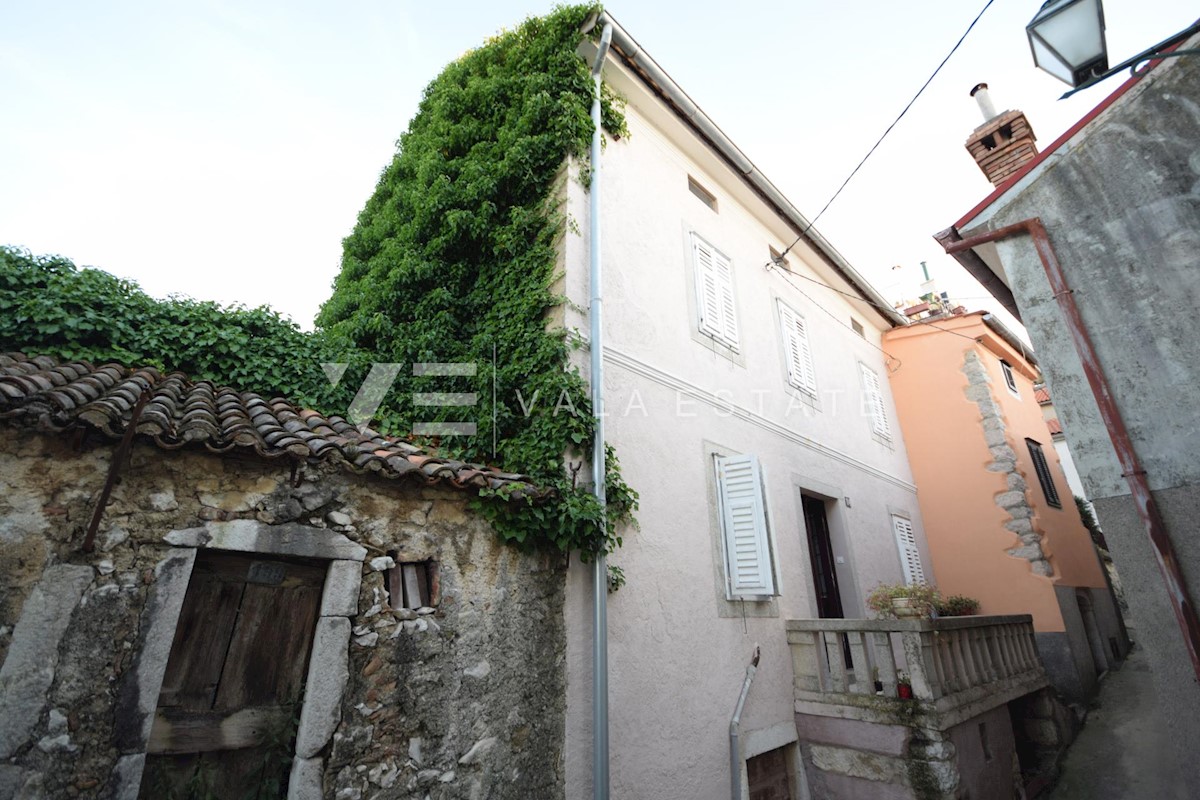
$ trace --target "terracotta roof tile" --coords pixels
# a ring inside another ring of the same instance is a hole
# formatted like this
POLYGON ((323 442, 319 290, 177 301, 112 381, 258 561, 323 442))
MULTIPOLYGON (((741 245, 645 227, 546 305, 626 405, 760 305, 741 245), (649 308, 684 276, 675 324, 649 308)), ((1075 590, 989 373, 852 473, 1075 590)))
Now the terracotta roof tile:
POLYGON ((1044 405, 1051 402, 1050 393, 1043 387, 1035 389, 1034 397, 1039 404, 1044 405))
POLYGON ((1063 433, 1060 421, 1056 418, 1054 418, 1047 420, 1047 426, 1051 435, 1057 435, 1063 433))
POLYGON ((340 417, 300 408, 281 398, 272 399, 203 381, 193 381, 178 372, 164 376, 152 368, 130 368, 114 364, 95 367, 85 362, 60 363, 48 357, 9 353, 0 355, 0 419, 46 431, 60 432, 87 425, 114 439, 122 436, 130 421, 134 406, 144 389, 152 392, 138 421, 136 432, 163 449, 202 446, 212 452, 246 451, 260 457, 335 463, 353 472, 414 480, 424 484, 445 483, 461 489, 510 488, 514 497, 545 495, 527 476, 440 457, 408 441, 384 436, 366 427, 362 430, 340 417))

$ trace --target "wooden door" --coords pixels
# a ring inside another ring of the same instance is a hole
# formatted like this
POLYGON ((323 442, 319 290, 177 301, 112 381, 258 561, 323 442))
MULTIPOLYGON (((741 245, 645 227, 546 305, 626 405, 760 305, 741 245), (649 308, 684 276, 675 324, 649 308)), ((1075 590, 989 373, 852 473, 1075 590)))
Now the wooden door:
POLYGON ((155 800, 265 800, 284 797, 294 748, 294 740, 326 567, 316 561, 261 558, 254 555, 203 551, 198 554, 182 608, 164 678, 150 740, 140 797, 155 800))
POLYGON ((802 495, 802 500, 819 617, 824 618, 843 618, 844 616, 824 501, 807 495, 802 495))

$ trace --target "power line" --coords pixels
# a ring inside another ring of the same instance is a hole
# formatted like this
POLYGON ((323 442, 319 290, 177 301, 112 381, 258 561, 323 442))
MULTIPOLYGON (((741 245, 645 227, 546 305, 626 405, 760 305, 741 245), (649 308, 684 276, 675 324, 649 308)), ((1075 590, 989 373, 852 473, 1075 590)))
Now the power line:
MULTIPOLYGON (((895 309, 881 305, 859 295, 837 289, 820 280, 798 273, 793 272, 785 268, 778 268, 781 273, 789 283, 823 311, 841 322, 841 319, 820 305, 790 279, 794 277, 808 281, 840 295, 862 302, 875 309, 891 314, 895 309)), ((948 333, 973 341, 975 338, 935 325, 931 321, 919 320, 910 320, 908 324, 923 324, 948 333)), ((775 267, 774 262, 770 262, 766 265, 769 270, 775 267)), ((886 356, 893 357, 881 350, 886 356)))
POLYGON ((867 153, 815 217, 807 225, 797 238, 778 257, 782 259, 795 245, 799 243, 837 198, 852 179, 918 99, 957 50, 982 16, 995 0, 988 0, 950 51, 896 118, 887 128, 867 153))

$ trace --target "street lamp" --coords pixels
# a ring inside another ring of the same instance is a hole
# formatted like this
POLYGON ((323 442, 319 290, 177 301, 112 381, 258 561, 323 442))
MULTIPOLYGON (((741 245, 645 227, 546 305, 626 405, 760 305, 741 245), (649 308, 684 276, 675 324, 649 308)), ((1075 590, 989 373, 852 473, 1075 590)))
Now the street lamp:
POLYGON ((1026 28, 1036 66, 1073 87, 1063 98, 1089 87, 1129 67, 1132 74, 1137 74, 1137 68, 1146 61, 1186 55, 1200 54, 1200 50, 1167 50, 1200 31, 1200 21, 1133 57, 1110 69, 1106 47, 1104 18, 1100 0, 1047 0, 1026 28))
POLYGON ((1104 73, 1108 68, 1103 11, 1099 0, 1047 0, 1026 28, 1036 66, 1074 88, 1104 73))

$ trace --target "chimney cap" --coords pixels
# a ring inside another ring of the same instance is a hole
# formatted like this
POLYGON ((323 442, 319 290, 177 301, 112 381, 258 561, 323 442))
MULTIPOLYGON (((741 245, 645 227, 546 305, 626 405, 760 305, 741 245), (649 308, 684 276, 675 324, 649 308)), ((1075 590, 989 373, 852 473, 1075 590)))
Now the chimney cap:
POLYGON ((988 83, 981 82, 971 89, 970 96, 973 97, 981 90, 987 91, 988 87, 988 83))

